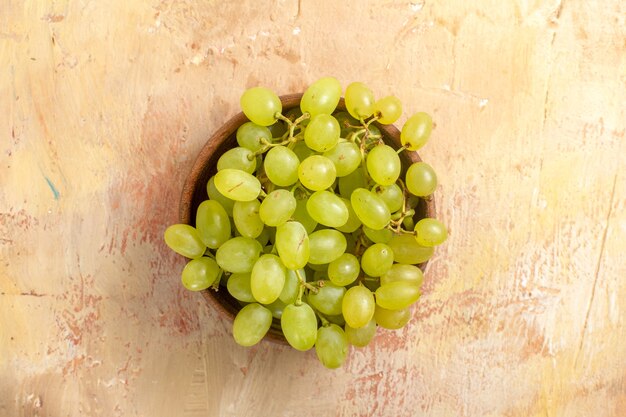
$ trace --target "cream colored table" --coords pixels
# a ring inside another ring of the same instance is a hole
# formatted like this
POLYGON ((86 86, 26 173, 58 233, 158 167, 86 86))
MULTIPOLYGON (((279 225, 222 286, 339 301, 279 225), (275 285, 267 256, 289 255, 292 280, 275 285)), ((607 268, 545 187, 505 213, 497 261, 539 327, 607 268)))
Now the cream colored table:
POLYGON ((626 3, 619 0, 381 1, 130 1, 8 0, 0 11, 0 416, 469 416, 625 416, 626 410, 626 3), (281 93, 296 92, 323 75, 335 75, 345 84, 365 80, 378 95, 395 94, 405 103, 404 117, 419 110, 432 112, 438 127, 421 155, 440 172, 437 200, 440 218, 450 226, 451 237, 428 268, 425 291, 406 330, 383 333, 371 347, 353 351, 344 369, 325 370, 311 352, 304 354, 267 342, 248 350, 233 343, 228 322, 206 307, 199 295, 183 291, 177 278, 183 262, 162 243, 163 229, 177 219, 177 197, 196 153, 221 122, 238 112, 238 97, 247 86, 266 85, 281 93))

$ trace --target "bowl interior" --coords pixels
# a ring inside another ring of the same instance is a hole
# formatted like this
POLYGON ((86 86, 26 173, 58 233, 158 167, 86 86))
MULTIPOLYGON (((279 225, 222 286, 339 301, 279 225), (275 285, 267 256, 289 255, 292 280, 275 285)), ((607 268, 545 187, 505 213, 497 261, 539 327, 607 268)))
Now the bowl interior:
MULTIPOLYGON (((228 150, 237 146, 236 133, 239 126, 249 120, 240 112, 224 124, 206 143, 200 152, 185 183, 180 201, 179 216, 180 223, 195 225, 196 212, 199 205, 208 198, 206 186, 208 181, 217 171, 216 167, 218 159, 228 150)), ((224 289, 217 291, 209 289, 201 292, 206 301, 223 314, 233 319, 242 306, 238 302, 224 289)), ((396 149, 400 147, 400 132, 394 125, 383 125, 376 123, 382 134, 386 143, 396 149)), ((433 200, 420 199, 414 218, 435 217, 435 209, 433 200)), ((280 97, 283 107, 283 113, 299 105, 302 94, 292 94, 280 97)), ((418 153, 405 151, 400 153, 403 168, 402 177, 411 163, 421 161, 418 153)), ((278 322, 275 318, 267 336, 272 340, 282 343, 286 343, 278 322)), ((342 98, 337 110, 345 110, 345 104, 342 98)), ((423 270, 427 262, 420 265, 423 270)))

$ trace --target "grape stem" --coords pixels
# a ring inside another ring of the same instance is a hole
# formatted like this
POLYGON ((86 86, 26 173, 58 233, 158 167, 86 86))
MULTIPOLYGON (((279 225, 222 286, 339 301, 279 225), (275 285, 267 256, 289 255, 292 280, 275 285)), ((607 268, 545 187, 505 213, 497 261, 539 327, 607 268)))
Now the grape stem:
POLYGON ((403 145, 403 146, 399 148, 396 152, 398 154, 399 154, 403 151, 407 149, 408 147, 407 145, 403 145))
POLYGON ((223 276, 224 276, 224 272, 220 267, 220 270, 218 274, 218 276, 210 288, 214 290, 214 291, 218 291, 219 289, 220 282, 223 276))
POLYGON ((297 305, 301 305, 302 303, 301 299, 304 294, 304 292, 305 288, 306 288, 315 293, 316 293, 320 290, 318 288, 306 282, 306 281, 302 276, 299 271, 300 270, 295 270, 296 276, 297 276, 300 283, 298 294, 298 295, 294 304, 297 305))

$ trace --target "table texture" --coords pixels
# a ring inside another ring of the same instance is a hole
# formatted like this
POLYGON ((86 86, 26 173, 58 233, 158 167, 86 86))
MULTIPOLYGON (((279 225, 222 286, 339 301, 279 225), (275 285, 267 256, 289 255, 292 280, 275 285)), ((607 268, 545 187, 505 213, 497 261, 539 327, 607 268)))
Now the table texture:
POLYGON ((342 1, 83 0, 3 0, 0 17, 0 416, 394 416, 507 416, 626 416, 626 3, 620 0, 342 1), (205 304, 200 295, 183 290, 178 277, 185 261, 164 246, 164 228, 177 221, 179 196, 196 154, 219 125, 239 111, 239 97, 246 88, 263 84, 281 94, 303 91, 310 82, 330 74, 346 85, 354 80, 367 83, 378 97, 394 93, 405 104, 400 124, 415 111, 431 112, 437 127, 420 155, 438 171, 440 184, 435 195, 439 218, 450 227, 450 236, 427 267, 424 292, 406 329, 381 332, 369 348, 353 349, 344 368, 333 371, 321 367, 313 352, 301 353, 266 341, 248 350, 232 341, 229 322, 205 304))

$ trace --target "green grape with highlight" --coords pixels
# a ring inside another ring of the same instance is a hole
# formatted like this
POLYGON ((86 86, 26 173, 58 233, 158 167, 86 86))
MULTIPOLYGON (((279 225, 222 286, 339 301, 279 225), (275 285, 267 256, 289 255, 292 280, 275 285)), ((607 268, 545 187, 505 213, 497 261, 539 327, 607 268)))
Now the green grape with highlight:
POLYGON ((349 212, 347 207, 343 200, 332 192, 323 190, 321 191, 317 191, 310 195, 306 204, 307 211, 311 218, 320 224, 331 227, 339 227, 345 225, 349 217, 349 212))
POLYGON ((317 356, 320 361, 326 368, 333 369, 339 368, 345 361, 349 352, 347 336, 342 328, 335 324, 330 324, 327 326, 320 327, 317 332, 317 339, 315 344, 315 348, 317 356))
POLYGON ((242 346, 252 346, 256 344, 267 334, 272 322, 272 313, 268 309, 257 303, 253 303, 245 306, 237 313, 233 323, 233 336, 236 342, 242 346))
POLYGON ((343 253, 340 257, 329 263, 327 273, 330 280, 333 284, 341 286, 346 286, 354 282, 360 274, 360 264, 358 258, 354 255, 350 253, 343 253))
POLYGON ((402 105, 400 101, 397 97, 393 96, 387 96, 375 102, 373 106, 375 114, 379 115, 378 122, 385 125, 392 124, 397 120, 398 120, 402 113, 402 105))
POLYGON ((352 142, 340 142, 335 146, 322 154, 332 161, 335 166, 337 177, 343 177, 355 171, 359 166, 361 162, 361 153, 358 146, 352 142))
POLYGON ((420 112, 411 116, 405 123, 402 128, 400 138, 402 145, 411 151, 416 151, 423 147, 427 142, 430 136, 432 130, 433 124, 432 118, 428 113, 420 112))
POLYGON ((342 232, 347 234, 352 233, 357 230, 361 227, 362 223, 354 211, 351 204, 350 200, 343 198, 341 199, 347 208, 348 212, 348 218, 346 222, 341 226, 336 227, 336 229, 342 232))
POLYGON ((404 198, 403 191, 396 183, 386 186, 378 185, 374 187, 372 191, 385 202, 391 213, 394 213, 402 209, 404 198))
POLYGON ((376 300, 376 304, 388 310, 398 310, 406 308, 418 300, 421 294, 419 286, 407 281, 394 281, 381 286, 375 291, 376 300))
POLYGON ((388 244, 392 249, 394 253, 394 259, 397 263, 416 265, 425 262, 432 257, 434 251, 433 247, 426 247, 419 245, 413 235, 409 234, 394 234, 388 243, 388 244))
POLYGON ((233 209, 233 218, 236 228, 242 236, 250 238, 258 238, 262 233, 265 226, 259 214, 261 203, 255 199, 255 200, 244 202, 239 201, 235 202, 233 209))
POLYGON ((258 301, 254 297, 251 290, 251 273, 250 272, 246 273, 235 273, 230 276, 227 282, 227 291, 236 299, 242 302, 250 303, 258 301))
POLYGON ((254 265, 251 274, 251 288, 252 294, 256 300, 263 304, 269 304, 273 302, 278 298, 282 291, 285 283, 286 275, 286 269, 278 256, 271 254, 265 254, 260 256, 254 265))
POLYGON ((202 241, 197 230, 192 226, 184 224, 174 224, 167 228, 164 233, 164 239, 167 245, 178 254, 193 259, 202 257, 206 251, 207 247, 202 241))
POLYGON ((208 248, 217 249, 231 237, 231 225, 229 217, 225 210, 218 201, 210 200, 205 200, 198 207, 196 217, 196 228, 199 236, 202 241, 208 248))
POLYGON ((345 94, 345 100, 346 108, 351 116, 357 119, 363 118, 364 119, 370 116, 374 113, 374 106, 375 100, 373 92, 364 84, 360 82, 353 82, 347 86, 345 94))
POLYGON ((342 303, 342 313, 347 325, 356 329, 366 326, 373 317, 375 309, 375 300, 371 291, 364 286, 358 285, 348 289, 344 295, 342 303))
POLYGON ((237 129, 236 135, 236 139, 239 146, 246 148, 254 152, 258 151, 264 147, 264 141, 271 143, 272 141, 272 134, 268 128, 263 126, 258 125, 252 122, 246 122, 237 129))
POLYGON ((221 270, 213 258, 206 257, 201 257, 189 261, 183 269, 181 277, 182 283, 185 288, 192 291, 200 291, 209 288, 220 276, 221 270))
POLYGON ((276 228, 275 246, 280 257, 284 265, 289 269, 297 270, 304 267, 309 260, 310 252, 309 241, 309 237, 303 225, 294 221, 289 221, 276 228))
POLYGON ((274 124, 276 120, 275 114, 282 112, 282 104, 279 98, 274 92, 267 88, 263 87, 254 87, 245 91, 241 97, 240 102, 241 109, 248 119, 254 123, 261 126, 268 126, 274 124))
POLYGON ((388 225, 391 218, 391 214, 387 206, 383 200, 375 194, 364 188, 358 188, 352 192, 350 199, 352 207, 360 221, 366 226, 376 230, 383 229, 388 225))
POLYGON ((256 171, 257 165, 257 160, 253 153, 250 149, 243 147, 236 147, 227 151, 218 159, 217 166, 218 171, 228 168, 241 170, 250 174, 252 174, 256 171))
POLYGON ((289 304, 284 308, 281 319, 281 328, 288 343, 297 350, 304 351, 311 349, 315 344, 317 337, 317 319, 314 311, 306 302, 299 305, 289 304))
POLYGON ((421 269, 414 265, 396 263, 392 265, 392 267, 380 277, 380 281, 381 285, 396 281, 407 281, 419 287, 422 285, 424 277, 421 269))
POLYGON ((339 231, 332 229, 323 229, 313 232, 309 237, 310 252, 309 263, 312 264, 326 264, 331 262, 340 257, 345 251, 347 243, 344 235, 339 231))
POLYGON ((304 140, 307 146, 311 149, 318 152, 325 152, 335 147, 339 141, 340 135, 340 129, 339 124, 335 118, 328 114, 319 114, 312 117, 304 133, 304 140))
POLYGON ((318 191, 326 189, 332 186, 336 178, 336 170, 334 165, 331 160, 321 155, 312 155, 303 160, 298 167, 298 177, 301 183, 307 188, 314 191, 318 191))
POLYGON ((214 178, 216 188, 222 195, 235 201, 250 201, 256 199, 260 193, 261 189, 261 185, 258 179, 249 173, 235 169, 224 169, 217 172, 214 178))
POLYGON ((298 168, 300 161, 294 151, 285 146, 275 146, 269 150, 265 156, 264 165, 265 172, 269 180, 276 185, 281 186, 290 186, 296 183, 298 179, 298 168))
POLYGON ((211 177, 207 183, 207 194, 210 200, 218 201, 225 210, 230 217, 234 216, 233 215, 233 208, 235 201, 228 198, 219 192, 215 186, 214 177, 211 177))
POLYGON ((240 236, 232 238, 220 246, 216 253, 216 260, 219 266, 226 271, 233 273, 241 273, 250 272, 260 255, 262 248, 259 242, 254 239, 240 236))
POLYGON ((294 220, 302 224, 308 234, 312 233, 316 228, 318 224, 317 221, 312 218, 308 212, 307 206, 308 202, 308 198, 303 199, 298 199, 297 202, 296 208, 292 216, 293 220, 294 220))
POLYGON ((366 249, 361 258, 361 267, 366 274, 372 277, 378 277, 384 274, 392 267, 394 259, 392 249, 387 245, 383 243, 376 243, 366 249))
POLYGON ((273 191, 266 196, 260 206, 259 211, 259 215, 261 219, 266 225, 274 227, 284 224, 288 220, 289 220, 296 209, 297 201, 290 191, 283 189, 279 189, 273 191))
POLYGON ((418 244, 422 246, 431 247, 442 244, 447 238, 447 230, 444 224, 437 220, 432 218, 423 218, 417 222, 414 228, 416 234, 415 238, 418 244))
POLYGON ((423 162, 416 162, 411 165, 406 172, 405 181, 406 186, 410 193, 419 197, 425 197, 431 195, 435 190, 437 186, 437 175, 433 168, 429 165, 423 162))
POLYGON ((303 113, 309 113, 312 117, 319 114, 332 114, 336 108, 342 93, 341 83, 335 77, 324 77, 311 84, 304 93, 300 103, 300 108, 303 113))
POLYGON ((401 170, 401 162, 398 155, 394 149, 387 145, 377 145, 368 153, 366 161, 367 169, 370 176, 378 185, 388 186, 394 184, 399 177, 401 170))

